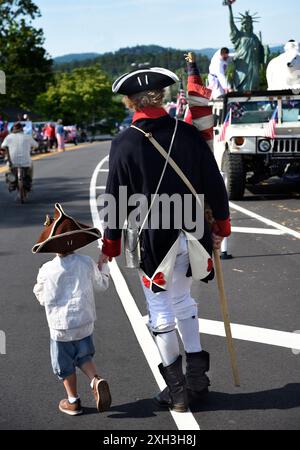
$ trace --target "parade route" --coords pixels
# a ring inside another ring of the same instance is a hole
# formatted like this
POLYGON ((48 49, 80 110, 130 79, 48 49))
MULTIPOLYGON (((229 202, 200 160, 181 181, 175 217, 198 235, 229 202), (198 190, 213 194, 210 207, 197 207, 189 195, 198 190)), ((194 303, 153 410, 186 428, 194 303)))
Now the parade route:
MULTIPOLYGON (((5 188, 4 175, 0 171, 1 237, 0 259, 6 270, 0 272, 1 298, 0 328, 6 335, 6 355, 0 355, 0 398, 2 406, 0 414, 0 429, 173 430, 300 429, 300 392, 299 371, 300 367, 299 302, 300 268, 300 230, 299 193, 288 187, 260 187, 254 192, 247 192, 244 202, 233 202, 231 206, 234 233, 229 242, 229 250, 235 258, 223 263, 225 281, 242 385, 238 390, 233 385, 220 311, 216 284, 194 284, 193 295, 198 300, 200 316, 199 326, 203 346, 211 355, 211 395, 189 413, 179 415, 156 407, 151 399, 164 384, 157 367, 159 355, 146 325, 147 311, 136 272, 125 269, 122 257, 111 264, 113 282, 107 294, 96 299, 98 319, 95 335, 95 342, 98 352, 95 360, 103 374, 110 381, 113 399, 112 410, 100 416, 95 411, 92 395, 84 378, 80 377, 80 392, 87 414, 79 418, 66 417, 58 412, 57 405, 63 394, 63 388, 51 373, 48 331, 44 312, 31 293, 39 266, 47 260, 47 256, 33 256, 30 251, 38 236, 46 214, 53 214, 54 202, 61 202, 69 214, 74 214, 80 221, 100 226, 96 200, 105 187, 108 170, 109 143, 94 143, 77 147, 78 151, 52 155, 36 161, 34 190, 25 206, 18 204, 5 188)), ((82 251, 97 259, 97 245, 92 245, 82 251)))

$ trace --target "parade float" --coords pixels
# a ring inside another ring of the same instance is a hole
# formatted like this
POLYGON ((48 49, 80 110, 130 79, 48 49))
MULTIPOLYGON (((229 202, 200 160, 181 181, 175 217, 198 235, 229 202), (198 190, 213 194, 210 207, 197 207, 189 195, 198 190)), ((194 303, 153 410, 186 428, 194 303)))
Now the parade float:
POLYGON ((300 181, 300 97, 298 44, 292 39, 285 47, 285 55, 281 56, 270 62, 267 72, 269 83, 271 78, 273 84, 269 84, 269 90, 259 90, 259 80, 257 75, 264 61, 263 52, 264 47, 253 31, 253 25, 256 16, 251 16, 249 12, 240 15, 241 29, 236 26, 232 10, 233 0, 227 0, 223 4, 229 7, 230 15, 231 38, 235 48, 233 88, 232 92, 214 101, 212 105, 214 117, 214 152, 219 168, 224 172, 228 193, 231 200, 241 200, 244 196, 246 185, 255 185, 276 176, 289 181, 300 181), (277 81, 276 90, 273 89, 274 77, 277 81), (283 77, 283 72, 290 76, 283 77), (275 76, 273 70, 276 66, 275 76))

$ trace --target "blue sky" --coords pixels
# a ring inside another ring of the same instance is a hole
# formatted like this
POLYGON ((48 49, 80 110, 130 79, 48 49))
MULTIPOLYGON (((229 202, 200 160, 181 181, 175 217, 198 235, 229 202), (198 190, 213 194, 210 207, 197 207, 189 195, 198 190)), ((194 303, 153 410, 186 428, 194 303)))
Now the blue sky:
MULTIPOLYGON (((117 50, 122 47, 132 46, 139 44, 154 44, 179 48, 185 48, 198 49, 206 47, 219 47, 223 45, 230 45, 229 36, 228 10, 222 6, 223 0, 63 0, 35 0, 42 12, 42 18, 37 20, 36 24, 44 29, 46 40, 46 48, 53 57, 69 53, 95 52, 100 53, 117 50)), ((282 43, 292 38, 300 40, 299 18, 300 14, 300 0, 237 0, 234 6, 235 13, 242 12, 249 9, 253 12, 258 12, 261 17, 260 23, 256 25, 256 31, 262 30, 265 43, 272 44, 282 43)))

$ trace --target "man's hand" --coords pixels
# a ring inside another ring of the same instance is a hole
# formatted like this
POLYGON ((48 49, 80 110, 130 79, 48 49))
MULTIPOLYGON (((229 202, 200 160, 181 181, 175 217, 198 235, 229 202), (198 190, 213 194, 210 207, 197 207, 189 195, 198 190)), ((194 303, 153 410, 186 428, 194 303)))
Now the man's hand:
POLYGON ((213 247, 214 250, 221 250, 221 248, 224 238, 213 233, 212 235, 213 247))
POLYGON ((101 272, 102 269, 104 264, 107 264, 108 262, 112 262, 113 258, 107 256, 101 252, 100 255, 98 262, 98 267, 101 272))

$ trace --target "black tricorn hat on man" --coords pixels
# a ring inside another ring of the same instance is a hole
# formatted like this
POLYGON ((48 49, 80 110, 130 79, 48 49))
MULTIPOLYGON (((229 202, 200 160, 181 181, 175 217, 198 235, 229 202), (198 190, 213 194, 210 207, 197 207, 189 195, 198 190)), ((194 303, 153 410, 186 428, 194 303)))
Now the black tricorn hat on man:
POLYGON ((101 233, 98 229, 80 223, 65 213, 61 205, 57 203, 55 206, 55 210, 54 219, 50 219, 50 215, 46 217, 45 227, 37 243, 32 250, 33 254, 40 253, 50 253, 67 254, 79 249, 101 238, 101 233))
POLYGON ((139 93, 148 91, 161 90, 180 81, 176 74, 167 69, 156 67, 154 68, 141 68, 132 72, 124 74, 115 81, 112 87, 113 93, 122 95, 131 96, 139 93))

